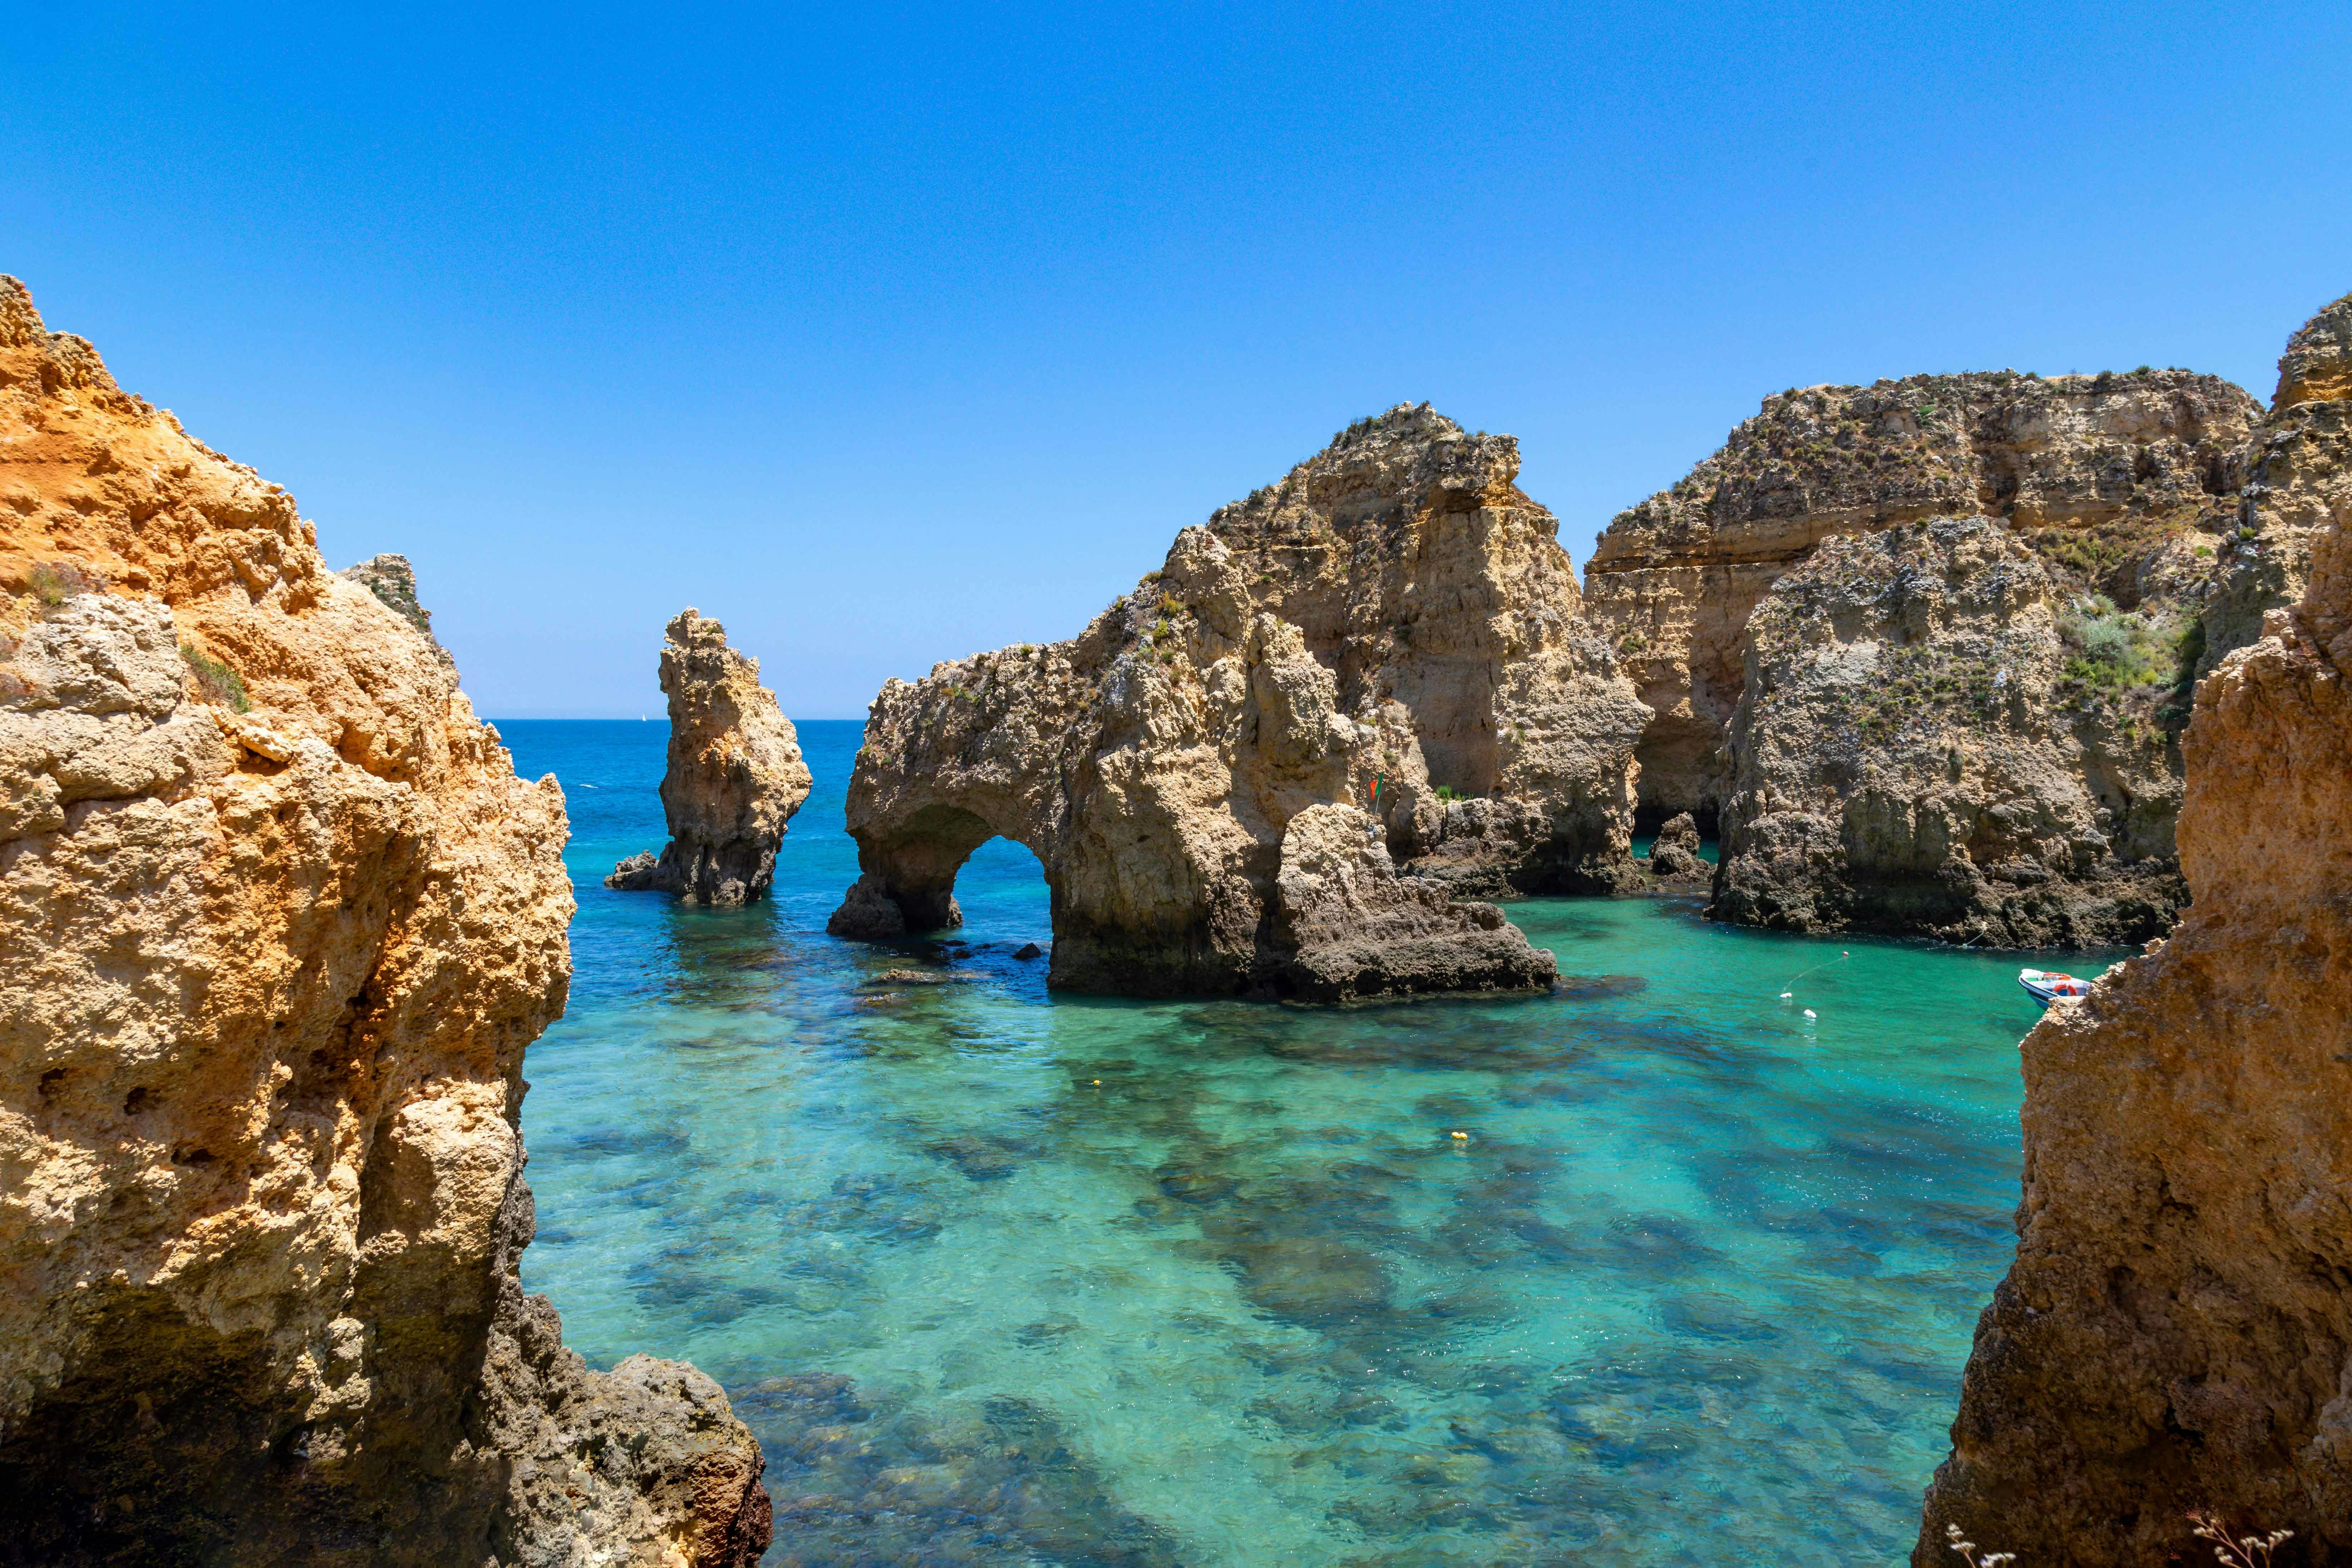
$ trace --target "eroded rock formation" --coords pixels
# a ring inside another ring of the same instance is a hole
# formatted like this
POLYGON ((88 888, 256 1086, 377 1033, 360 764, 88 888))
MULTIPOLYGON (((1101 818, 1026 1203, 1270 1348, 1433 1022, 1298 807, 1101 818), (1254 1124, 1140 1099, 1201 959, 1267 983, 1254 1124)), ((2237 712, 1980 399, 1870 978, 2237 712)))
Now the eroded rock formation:
POLYGON ((1650 874, 1663 881, 1687 882, 1702 879, 1710 871, 1700 853, 1702 841, 1694 815, 1683 811, 1666 821, 1659 829, 1653 841, 1648 859, 1650 874))
POLYGON ((1070 642, 1019 647, 939 666, 919 683, 888 682, 873 706, 846 807, 864 873, 832 924, 838 933, 876 938, 956 924, 953 878, 974 847, 1002 834, 1037 854, 1054 894, 1053 984, 1066 988, 1148 994, 1262 990, 1312 997, 1543 984, 1553 966, 1489 907, 1449 902, 1447 892, 1612 888, 1631 875, 1632 747, 1646 715, 1605 647, 1590 634, 1555 520, 1517 488, 1517 448, 1508 437, 1470 434, 1425 407, 1404 405, 1352 427, 1283 479, 1180 533, 1162 567, 1070 642))
POLYGON ((2235 500, 2239 451, 2260 408, 2242 390, 2218 377, 2146 369, 2126 374, 2047 378, 2006 372, 1885 380, 1866 387, 1822 386, 1778 394, 1683 480, 1616 517, 1601 538, 1585 574, 1589 616, 1614 639, 1653 715, 1640 743, 1642 804, 1663 816, 1689 809, 1705 820, 1720 806, 1733 769, 1724 748, 1743 687, 1746 624, 1766 591, 1826 539, 1939 517, 1995 516, 2052 554, 2074 560, 2087 584, 2129 609, 2154 578, 2200 575, 2195 551, 2223 529, 2235 500))
POLYGON ((759 684, 759 661, 728 647, 722 625, 688 607, 669 623, 658 669, 671 725, 661 795, 671 837, 657 858, 645 852, 620 862, 605 883, 622 890, 667 889, 690 903, 740 904, 763 897, 772 881, 774 859, 790 821, 814 785, 793 729, 770 689, 759 684))
MULTIPOLYGON (((2050 1013, 2023 1043, 2025 1166, 2017 1260, 1980 1320, 1948 1460, 1930 1492, 1916 1564, 1946 1563, 1945 1524, 2036 1563, 2088 1567, 2202 1559, 2183 1515, 2207 1508, 2241 1531, 2294 1530, 2280 1565, 2352 1560, 2352 497, 2340 488, 2323 504, 2303 601, 2266 616, 2264 638, 2226 658, 2197 689, 2178 843, 2194 901, 2172 937, 2109 972, 2082 1004, 2050 1013)), ((2305 444, 2336 424, 2309 403, 2275 409, 2269 424, 2305 444)), ((2343 402, 2352 384, 2290 372, 2284 386, 2343 402)))
POLYGON ((2210 670, 2228 653, 2258 638, 2267 611, 2300 598, 2309 572, 2312 546, 2352 483, 2352 295, 2328 306, 2291 338, 2280 363, 2280 381, 2272 411, 2252 436, 2244 459, 2245 480, 2236 528, 2220 542, 2214 585, 2201 610, 2202 671, 2210 670))
POLYGON ((563 800, 552 779, 526 784, 421 630, 324 563, 289 495, 188 437, 172 416, 119 390, 87 342, 46 331, 20 283, 0 279, 0 1557, 35 1563, 751 1563, 767 1538, 759 1451, 714 1386, 677 1363, 635 1363, 599 1375, 562 1348, 552 1308, 520 1292, 514 1265, 532 1224, 518 1129, 523 1048, 562 1008, 569 973, 563 800))
POLYGON ((426 639, 443 663, 455 676, 455 661, 432 631, 432 612, 421 604, 413 565, 404 555, 386 552, 379 554, 344 570, 340 575, 368 589, 375 597, 406 620, 426 639))
POLYGON ((1689 478, 1615 519, 1588 568, 1589 615, 1615 638, 1653 714, 1640 744, 1642 808, 1650 821, 1684 809, 1719 825, 1723 847, 1716 911, 1726 918, 1809 930, 1852 924, 2010 943, 2137 940, 2168 926, 2179 897, 2169 828, 2179 792, 2178 734, 2222 543, 2236 534, 2254 401, 2218 377, 2147 370, 2051 379, 2000 372, 1792 391, 1774 397, 1689 478))
POLYGON ((2178 757, 2169 731, 2128 704, 2083 701, 2067 682, 2079 656, 2062 635, 2070 595, 2039 554, 2003 522, 1983 518, 1937 519, 1826 541, 1767 594, 1748 624, 1746 677, 1728 749, 1737 763, 1724 819, 1716 914, 1747 923, 1809 931, 1853 926, 1919 931, 1958 942, 2015 946, 2121 944, 2168 930, 2185 895, 2173 856, 2173 825, 2179 800, 2178 757))

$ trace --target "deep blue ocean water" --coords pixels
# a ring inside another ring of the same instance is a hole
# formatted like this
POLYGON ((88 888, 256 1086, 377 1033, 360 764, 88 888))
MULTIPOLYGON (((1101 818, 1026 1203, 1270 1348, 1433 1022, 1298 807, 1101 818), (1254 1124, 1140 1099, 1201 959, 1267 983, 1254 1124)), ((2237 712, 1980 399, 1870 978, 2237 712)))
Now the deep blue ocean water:
POLYGON ((1551 998, 1323 1010, 1238 1002, 1139 1003, 1053 995, 1017 946, 1051 937, 1037 862, 1001 839, 980 850, 959 881, 965 947, 893 952, 828 939, 823 923, 856 871, 841 807, 858 725, 801 725, 816 785, 782 848, 772 902, 725 913, 601 887, 616 858, 661 845, 662 723, 510 721, 499 726, 526 777, 553 771, 567 790, 578 900, 571 1011, 529 1050, 524 1126, 541 1227, 523 1275, 560 1306, 570 1342, 600 1366, 640 1350, 690 1359, 723 1383, 765 1446, 780 1519, 769 1564, 1483 1565, 1898 1562, 1908 1552, 1922 1490, 1944 1452, 1974 1319, 2010 1258, 2019 1162, 2017 1040, 2036 1016, 2009 958, 1904 942, 1775 936, 1711 925, 1686 900, 1528 900, 1510 913, 1577 981, 1551 998), (910 966, 946 979, 930 986, 879 979, 910 966))

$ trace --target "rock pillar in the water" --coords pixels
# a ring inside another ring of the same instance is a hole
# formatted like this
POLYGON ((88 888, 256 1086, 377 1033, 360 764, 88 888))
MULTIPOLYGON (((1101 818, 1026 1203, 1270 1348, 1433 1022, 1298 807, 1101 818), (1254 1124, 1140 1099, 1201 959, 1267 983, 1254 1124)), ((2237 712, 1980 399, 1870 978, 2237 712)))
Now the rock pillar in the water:
POLYGON ((772 880, 774 858, 790 819, 805 799, 813 784, 791 724, 771 690, 758 683, 759 662, 727 646, 723 626, 688 607, 668 625, 659 673, 671 722, 666 773, 660 792, 672 839, 657 858, 645 852, 620 862, 605 882, 619 890, 667 889, 690 903, 740 904, 762 897, 772 880))
POLYGON ((1675 815, 1661 827, 1653 844, 1650 858, 1652 873, 1662 878, 1688 878, 1702 872, 1706 867, 1698 853, 1701 840, 1694 816, 1686 811, 1675 815))

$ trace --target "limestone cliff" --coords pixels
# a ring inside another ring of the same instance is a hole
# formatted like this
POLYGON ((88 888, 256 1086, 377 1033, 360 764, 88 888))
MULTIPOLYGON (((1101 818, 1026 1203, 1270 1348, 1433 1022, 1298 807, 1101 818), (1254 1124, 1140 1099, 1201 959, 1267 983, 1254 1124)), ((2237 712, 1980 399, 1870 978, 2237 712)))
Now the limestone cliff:
POLYGON ((646 852, 622 861, 605 881, 622 890, 667 889, 689 903, 740 904, 763 897, 772 881, 774 859, 788 825, 814 785, 793 727, 770 689, 758 684, 759 662, 727 646, 723 626, 689 607, 669 622, 658 671, 671 721, 666 770, 660 791, 671 838, 657 858, 646 852))
MULTIPOLYGON (((1826 541, 1776 584, 1749 620, 1743 689, 1728 747, 1736 764, 1725 809, 1715 913, 1745 923, 1803 930, 1858 927, 1920 931, 1957 942, 2016 946, 2137 942, 2168 929, 2185 895, 2173 860, 2173 824, 2180 795, 2173 737, 2151 715, 2157 687, 2144 689, 2139 707, 2074 677, 2089 666, 2064 633, 2080 621, 2058 579, 2033 549, 2001 521, 1979 517, 1932 520, 1826 541)), ((2177 634, 2165 640, 2162 677, 2175 677, 2177 634)))
POLYGON ((561 1346, 552 1309, 521 1294, 514 1268, 531 1226, 518 1129, 523 1048, 562 1007, 569 974, 563 801, 552 779, 524 784, 425 635, 368 591, 329 572, 289 495, 188 437, 172 416, 119 390, 87 342, 46 331, 20 283, 0 279, 0 1558, 28 1563, 547 1563, 579 1561, 748 1563, 767 1539, 758 1448, 712 1384, 673 1363, 592 1373, 561 1346))
POLYGON ((1070 642, 1015 647, 939 666, 919 683, 888 682, 874 704, 846 804, 864 875, 833 923, 843 934, 881 936, 955 924, 954 876, 973 847, 1002 834, 1036 852, 1053 893, 1055 986, 1138 994, 1268 991, 1313 998, 1544 984, 1553 966, 1488 906, 1449 903, 1448 890, 1609 887, 1629 876, 1633 743, 1645 715, 1607 649, 1590 635, 1555 520, 1517 488, 1517 448, 1508 437, 1470 434, 1425 407, 1402 406, 1351 427, 1280 481, 1181 531, 1160 569, 1070 642))
POLYGON ((2245 438, 2259 408, 2242 390, 2217 377, 2146 369, 2126 374, 2046 378, 2007 372, 1913 377, 1861 387, 1822 386, 1778 394, 1683 480, 1616 517, 1601 538, 1586 573, 1589 616, 1615 641, 1651 712, 1640 746, 1642 805, 1654 821, 1687 809, 1706 821, 1719 809, 1734 768, 1725 745, 1744 684, 1747 621, 1769 589, 1830 536, 1867 533, 1934 517, 1998 516, 2075 587, 2131 611, 2152 595, 2202 578, 2215 541, 2231 524, 2245 438))
POLYGON ((2000 372, 1794 391, 1774 397, 1688 479, 1614 520, 1588 570, 1591 613, 1633 665, 1652 716, 1640 745, 1642 807, 1651 820, 1680 809, 1717 817, 1723 843, 1714 910, 1720 918, 1809 931, 1854 925, 2011 945, 2137 941, 2167 929, 2181 898, 2170 831, 2180 787, 2178 743, 2222 542, 2235 533, 2253 401, 2213 376, 2145 370, 2053 379, 2000 372))
MULTIPOLYGON (((2194 901, 2172 937, 2107 973, 2083 1004, 2049 1014, 2023 1043, 2025 1164, 2017 1260, 1980 1320, 1948 1460, 1930 1491, 1916 1564, 1946 1563, 1945 1524, 2053 1568, 2203 1559, 2182 1516, 2208 1508, 2241 1529, 2294 1529, 2281 1565, 2352 1560, 2352 499, 2336 489, 2318 521, 2305 598, 2267 615, 2263 639, 2229 656, 2197 689, 2178 843, 2194 901)), ((2344 399, 2352 384, 2289 374, 2287 384, 2344 399)), ((2283 409, 2299 443, 2338 425, 2283 409)))

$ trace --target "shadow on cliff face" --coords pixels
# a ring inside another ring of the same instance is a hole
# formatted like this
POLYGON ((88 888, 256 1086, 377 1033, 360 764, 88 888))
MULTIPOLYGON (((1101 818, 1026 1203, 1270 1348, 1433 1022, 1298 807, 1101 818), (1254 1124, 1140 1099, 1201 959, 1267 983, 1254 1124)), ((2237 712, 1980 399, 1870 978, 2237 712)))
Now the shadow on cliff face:
POLYGON ((992 1397, 942 1418, 926 1418, 892 1401, 865 1402, 845 1375, 814 1373, 772 1379, 737 1394, 735 1408, 759 1436, 770 1459, 769 1484, 777 1500, 776 1543, 765 1560, 769 1568, 986 1568, 1012 1563, 1050 1563, 1074 1568, 1180 1568, 1174 1542, 1158 1525, 1119 1506, 1092 1468, 1076 1455, 1057 1424, 1035 1405, 1016 1398, 992 1397))
MULTIPOLYGON (((467 1523, 483 1529, 496 1487, 488 1472, 453 1468, 446 1459, 457 1434, 399 1419, 398 1411, 452 1409, 455 1402, 393 1404, 364 1452, 313 1453, 311 1431, 277 1396, 280 1381, 258 1332, 223 1335, 192 1323, 174 1302, 154 1292, 109 1287, 99 1334, 70 1376, 11 1426, 0 1450, 0 1565, 36 1568, 64 1562, 132 1565, 260 1560, 351 1564, 423 1561, 399 1543, 418 1534, 441 1537, 460 1555, 467 1523), (314 1463, 334 1474, 304 1482, 314 1463)), ((479 1363, 488 1312, 431 1321, 433 1375, 479 1363)))

